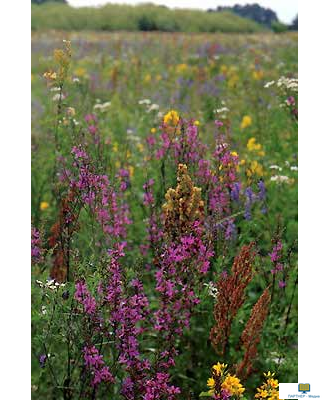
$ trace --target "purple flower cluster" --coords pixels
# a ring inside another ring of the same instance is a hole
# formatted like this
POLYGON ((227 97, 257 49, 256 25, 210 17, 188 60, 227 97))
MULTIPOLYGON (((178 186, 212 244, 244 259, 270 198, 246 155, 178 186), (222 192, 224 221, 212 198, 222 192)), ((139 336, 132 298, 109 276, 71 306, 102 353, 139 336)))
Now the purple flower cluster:
MULTIPOLYGON (((271 274, 275 276, 276 275, 280 273, 283 273, 283 278, 284 276, 284 265, 282 260, 283 258, 283 246, 282 241, 278 239, 273 247, 272 252, 269 254, 272 264, 271 274)), ((278 287, 282 289, 286 287, 286 283, 284 278, 278 281, 278 287)))
POLYGON ((171 131, 175 128, 170 128, 164 124, 163 124, 162 128, 160 148, 156 149, 155 156, 156 159, 163 159, 170 153, 175 161, 176 165, 177 163, 196 164, 201 159, 206 150, 206 146, 201 142, 198 136, 198 127, 195 125, 193 120, 187 121, 180 119, 174 133, 171 131))
MULTIPOLYGON (((94 173, 87 153, 83 149, 81 145, 77 147, 73 147, 72 152, 74 156, 74 166, 78 171, 78 177, 71 177, 70 182, 71 188, 76 190, 81 196, 83 202, 88 205, 96 216, 103 229, 104 233, 115 236, 126 237, 126 225, 131 223, 128 206, 110 184, 109 180, 107 176, 94 173)), ((126 184, 122 182, 125 186, 121 186, 122 191, 126 189, 126 184)), ((120 176, 126 175, 121 169, 120 176)))
POLYGON ((189 320, 193 306, 199 302, 198 298, 195 292, 196 282, 200 274, 204 274, 208 271, 210 263, 210 259, 214 254, 212 250, 206 246, 203 240, 203 229, 199 221, 195 221, 193 228, 193 233, 188 236, 182 236, 178 241, 174 241, 166 245, 161 256, 161 262, 159 268, 156 272, 156 291, 161 294, 159 307, 155 313, 155 329, 164 333, 169 336, 173 334, 182 334, 183 328, 189 326, 189 320))
POLYGON ((175 395, 180 393, 180 389, 174 386, 169 385, 169 373, 162 373, 158 372, 153 378, 146 381, 145 386, 146 391, 143 396, 143 400, 156 400, 163 399, 165 395, 167 400, 171 400, 175 399, 175 395))
POLYGON ((114 378, 111 373, 108 366, 105 366, 105 361, 104 363, 103 357, 95 346, 85 346, 83 350, 84 360, 84 364, 89 370, 92 375, 92 380, 91 382, 92 386, 96 386, 103 382, 107 382, 114 383, 114 378))
POLYGON ((156 247, 159 245, 161 240, 163 236, 163 232, 160 225, 159 216, 156 210, 155 201, 153 192, 154 180, 150 178, 143 186, 144 191, 143 198, 143 203, 149 212, 147 228, 146 229, 148 234, 147 239, 147 244, 141 246, 140 248, 142 255, 146 255, 148 250, 150 247, 155 251, 156 247))
POLYGON ((34 227, 32 227, 31 232, 31 257, 33 262, 36 263, 40 262, 42 259, 42 244, 40 236, 40 232, 34 227))
POLYGON ((94 314, 96 309, 96 301, 95 299, 90 293, 85 282, 81 280, 81 281, 76 282, 75 288, 76 288, 74 297, 77 301, 83 305, 85 313, 86 313, 90 315, 94 314))
POLYGON ((94 144, 99 144, 100 140, 100 138, 97 134, 98 129, 97 125, 98 119, 97 121, 97 117, 95 114, 91 113, 92 114, 87 114, 84 119, 87 124, 87 127, 89 132, 92 136, 94 141, 94 144))

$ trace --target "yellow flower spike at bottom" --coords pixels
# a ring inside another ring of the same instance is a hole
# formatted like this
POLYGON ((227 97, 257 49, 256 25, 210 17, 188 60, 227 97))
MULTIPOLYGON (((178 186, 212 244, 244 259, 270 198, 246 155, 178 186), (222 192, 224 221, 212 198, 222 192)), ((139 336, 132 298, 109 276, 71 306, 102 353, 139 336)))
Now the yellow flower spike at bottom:
POLYGON ((207 386, 211 389, 213 389, 215 385, 215 380, 213 378, 209 378, 207 382, 207 386))
POLYGON ((45 210, 49 207, 49 203, 44 201, 40 203, 40 210, 44 211, 45 210))

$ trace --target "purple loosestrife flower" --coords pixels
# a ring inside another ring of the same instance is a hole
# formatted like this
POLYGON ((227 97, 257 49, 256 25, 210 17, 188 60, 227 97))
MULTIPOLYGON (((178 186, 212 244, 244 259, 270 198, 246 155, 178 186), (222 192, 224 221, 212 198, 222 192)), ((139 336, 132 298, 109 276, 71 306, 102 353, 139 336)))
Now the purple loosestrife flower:
POLYGON ((40 355, 39 359, 39 363, 41 368, 44 368, 47 360, 47 355, 45 354, 41 354, 43 355, 40 355))
MULTIPOLYGON (((74 156, 74 161, 73 165, 77 170, 77 176, 72 176, 70 180, 70 187, 77 190, 80 195, 83 202, 90 207, 91 210, 95 215, 105 234, 109 234, 113 236, 126 237, 126 225, 130 224, 128 204, 123 200, 122 193, 127 187, 127 181, 122 181, 121 192, 117 193, 111 185, 107 176, 98 174, 94 172, 88 155, 81 146, 72 148, 72 153, 74 156)), ((127 179, 127 170, 120 170, 119 175, 127 179)))
POLYGON ((42 244, 40 236, 40 233, 36 228, 32 227, 31 232, 31 257, 33 262, 37 263, 41 261, 42 261, 42 247, 41 249, 42 244))
POLYGON ((88 290, 86 283, 83 281, 78 281, 75 286, 76 288, 75 294, 74 296, 75 300, 76 300, 84 306, 84 310, 87 314, 91 315, 95 313, 96 307, 96 301, 94 297, 92 297, 88 290))
POLYGON ((105 365, 102 354, 100 356, 98 349, 94 346, 85 346, 83 350, 84 360, 85 365, 89 370, 92 376, 92 380, 91 383, 93 387, 98 386, 102 382, 109 382, 114 383, 114 378, 110 372, 109 367, 105 365))
POLYGON ((271 263, 272 261, 273 263, 277 261, 281 258, 281 254, 283 247, 282 243, 279 239, 274 246, 271 253, 269 255, 271 259, 271 263))
POLYGON ((286 282, 282 280, 281 280, 278 282, 279 288, 285 288, 286 286, 286 282))
POLYGON ((148 211, 149 211, 147 228, 146 229, 148 234, 147 239, 149 243, 145 245, 141 245, 140 250, 141 248, 141 252, 145 257, 147 254, 147 252, 150 247, 155 251, 156 248, 160 242, 163 236, 163 232, 160 226, 159 215, 158 217, 157 211, 155 205, 155 201, 153 191, 154 179, 149 179, 143 186, 144 191, 143 202, 144 206, 147 207, 148 211))
POLYGON ((176 387, 169 384, 169 374, 165 373, 158 372, 156 376, 146 381, 145 385, 146 391, 143 397, 143 400, 159 400, 165 397, 168 400, 174 400, 176 395, 180 393, 180 389, 176 387))

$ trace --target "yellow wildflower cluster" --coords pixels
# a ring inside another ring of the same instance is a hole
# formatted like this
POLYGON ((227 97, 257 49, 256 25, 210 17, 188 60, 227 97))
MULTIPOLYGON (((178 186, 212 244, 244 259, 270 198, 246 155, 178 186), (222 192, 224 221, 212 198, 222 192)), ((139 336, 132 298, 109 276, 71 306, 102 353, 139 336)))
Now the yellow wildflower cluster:
POLYGON ((56 72, 52 71, 48 71, 44 73, 43 76, 47 81, 55 81, 57 79, 57 75, 56 72))
POLYGON ((176 71, 178 74, 185 73, 183 72, 187 71, 188 67, 188 65, 184 63, 180 64, 179 63, 176 67, 176 71))
POLYGON ((145 75, 144 79, 144 83, 149 83, 151 80, 152 79, 151 74, 149 74, 149 73, 145 75))
POLYGON ((226 76, 228 80, 227 81, 228 87, 231 88, 235 87, 237 83, 239 80, 239 76, 237 73, 237 67, 233 66, 228 67, 227 65, 221 65, 220 68, 220 73, 226 76))
POLYGON ((257 162, 259 161, 253 160, 254 161, 250 162, 248 167, 246 171, 246 173, 248 177, 252 177, 254 175, 260 176, 260 177, 264 175, 264 173, 262 165, 257 162))
POLYGON ((262 148, 262 145, 259 143, 257 143, 255 138, 253 137, 249 139, 247 145, 247 149, 252 152, 257 152, 258 155, 262 157, 266 154, 265 153, 262 148))
POLYGON ((212 377, 208 379, 207 384, 209 388, 209 395, 221 395, 221 391, 225 391, 231 396, 237 396, 234 398, 240 398, 246 389, 243 386, 240 382, 240 379, 236 376, 226 372, 227 364, 222 364, 218 363, 212 366, 212 377))
POLYGON ((264 72, 262 70, 258 69, 259 70, 254 70, 252 73, 253 78, 256 80, 261 80, 264 76, 264 72))
POLYGON ((240 127, 242 128, 240 129, 244 129, 248 127, 252 124, 252 118, 248 115, 244 115, 246 116, 243 116, 240 127))
POLYGON ((178 112, 174 110, 170 110, 164 117, 163 121, 166 125, 170 125, 175 126, 178 124, 180 118, 178 112))
POLYGON ((257 389, 257 393, 255 394, 255 398, 257 399, 278 400, 279 400, 279 396, 278 387, 279 387, 278 380, 274 378, 275 373, 268 372, 268 374, 264 373, 265 378, 266 376, 266 381, 258 388, 257 389))
POLYGON ((188 173, 187 166, 184 164, 179 164, 177 172, 177 185, 176 189, 170 188, 165 195, 165 199, 166 201, 162 208, 165 215, 165 227, 167 233, 173 235, 187 233, 190 231, 195 221, 203 219, 204 209, 204 203, 201 194, 201 189, 194 186, 192 181, 188 173))
POLYGON ((77 67, 74 71, 74 75, 81 78, 85 78, 87 76, 87 72, 85 68, 81 67, 77 67))
POLYGON ((55 61, 58 65, 58 78, 60 83, 63 83, 67 76, 68 70, 69 69, 72 52, 71 51, 71 42, 66 40, 63 40, 64 45, 64 49, 55 49, 54 52, 54 59, 55 61))
POLYGON ((43 74, 44 78, 51 84, 55 83, 56 80, 59 85, 63 85, 64 81, 67 76, 71 58, 72 53, 71 52, 71 41, 63 40, 64 45, 64 49, 55 49, 53 54, 55 62, 58 64, 58 68, 57 72, 53 71, 48 71, 43 74))
POLYGON ((234 375, 228 374, 225 379, 221 386, 223 390, 225 390, 232 396, 240 396, 244 393, 245 389, 240 382, 240 379, 238 378, 234 375))

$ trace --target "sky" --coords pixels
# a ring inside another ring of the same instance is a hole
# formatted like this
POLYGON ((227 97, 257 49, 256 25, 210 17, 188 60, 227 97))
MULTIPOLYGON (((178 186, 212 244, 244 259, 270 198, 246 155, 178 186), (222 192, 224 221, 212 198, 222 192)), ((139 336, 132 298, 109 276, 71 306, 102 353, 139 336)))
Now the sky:
POLYGON ((243 4, 251 3, 249 4, 258 3, 262 6, 270 8, 274 10, 281 21, 285 23, 291 23, 298 12, 298 0, 254 0, 250 1, 230 0, 160 0, 67 0, 71 6, 94 6, 103 5, 110 2, 113 3, 132 4, 136 4, 150 2, 157 4, 165 5, 171 8, 197 8, 202 9, 215 8, 219 5, 223 6, 227 5, 231 6, 235 4, 243 4))

